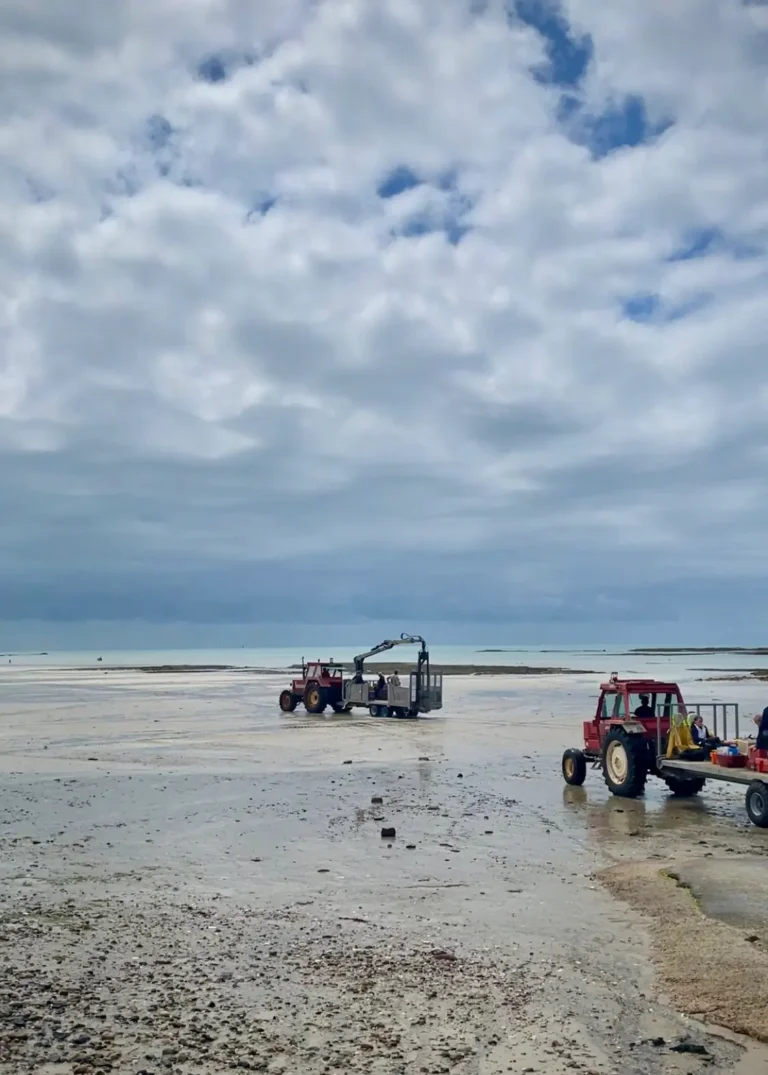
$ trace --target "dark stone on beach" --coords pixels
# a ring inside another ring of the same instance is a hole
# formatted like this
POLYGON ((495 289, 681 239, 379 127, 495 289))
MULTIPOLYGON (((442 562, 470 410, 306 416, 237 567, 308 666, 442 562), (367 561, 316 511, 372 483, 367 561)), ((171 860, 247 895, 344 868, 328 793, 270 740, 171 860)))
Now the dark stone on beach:
POLYGON ((416 845, 412 844, 406 844, 406 849, 410 850, 414 850, 416 849, 416 845))
POLYGON ((687 1041, 680 1041, 674 1045, 670 1046, 670 1050, 677 1053, 682 1053, 700 1055, 704 1056, 709 1055, 708 1049, 704 1046, 700 1044, 687 1041))
POLYGON ((457 775, 459 779, 462 779, 464 774, 461 772, 460 771, 457 775))
POLYGON ((371 804, 383 804, 383 797, 378 795, 374 795, 371 799, 371 804))
POLYGON ((381 831, 381 837, 385 839, 394 838, 396 835, 396 829, 393 827, 383 827, 381 831))
POLYGON ((350 759, 343 761, 344 766, 345 765, 350 765, 352 764, 352 760, 350 759))
POLYGON ((427 762, 430 760, 428 756, 419 756, 418 760, 421 762, 427 762))

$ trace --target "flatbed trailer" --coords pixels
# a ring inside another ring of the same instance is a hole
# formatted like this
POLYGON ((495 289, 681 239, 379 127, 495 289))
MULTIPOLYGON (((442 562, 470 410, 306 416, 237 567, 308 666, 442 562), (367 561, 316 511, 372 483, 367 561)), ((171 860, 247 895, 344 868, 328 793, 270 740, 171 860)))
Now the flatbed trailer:
POLYGON ((750 820, 756 825, 762 828, 768 828, 768 773, 762 773, 744 768, 733 768, 702 761, 686 761, 662 756, 657 759, 657 767, 659 772, 716 780, 747 786, 745 806, 750 820))

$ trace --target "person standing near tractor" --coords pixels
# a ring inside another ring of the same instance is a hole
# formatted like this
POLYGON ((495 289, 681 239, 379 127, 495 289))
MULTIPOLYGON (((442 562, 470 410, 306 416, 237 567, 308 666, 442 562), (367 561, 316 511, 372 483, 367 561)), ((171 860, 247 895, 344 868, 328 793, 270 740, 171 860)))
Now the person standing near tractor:
POLYGON ((754 716, 754 722, 758 725, 758 729, 756 743, 756 749, 761 750, 768 750, 768 705, 763 711, 761 715, 754 716))

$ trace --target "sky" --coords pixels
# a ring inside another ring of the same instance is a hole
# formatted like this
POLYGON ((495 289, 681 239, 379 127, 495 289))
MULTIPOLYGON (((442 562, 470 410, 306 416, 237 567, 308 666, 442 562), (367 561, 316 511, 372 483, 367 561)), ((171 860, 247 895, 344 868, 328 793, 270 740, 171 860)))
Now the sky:
POLYGON ((768 237, 768 5, 735 0, 278 0, 84 0, 65 11, 45 0, 4 0, 0 22, 0 645, 97 638, 289 641, 301 631, 342 626, 367 639, 384 623, 411 632, 431 624, 439 640, 699 642, 759 644, 768 630, 768 381, 766 377, 768 237))

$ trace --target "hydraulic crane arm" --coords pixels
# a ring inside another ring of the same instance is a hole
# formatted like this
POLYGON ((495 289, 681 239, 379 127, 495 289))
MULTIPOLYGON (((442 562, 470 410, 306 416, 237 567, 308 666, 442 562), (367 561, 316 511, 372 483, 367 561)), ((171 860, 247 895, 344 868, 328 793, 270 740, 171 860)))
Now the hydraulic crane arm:
POLYGON ((399 645, 407 645, 420 644, 422 652, 426 650, 426 645, 425 641, 421 636, 415 635, 402 634, 399 639, 392 639, 385 640, 373 647, 368 651, 354 657, 354 665, 356 673, 362 673, 365 660, 382 652, 388 651, 399 645))

